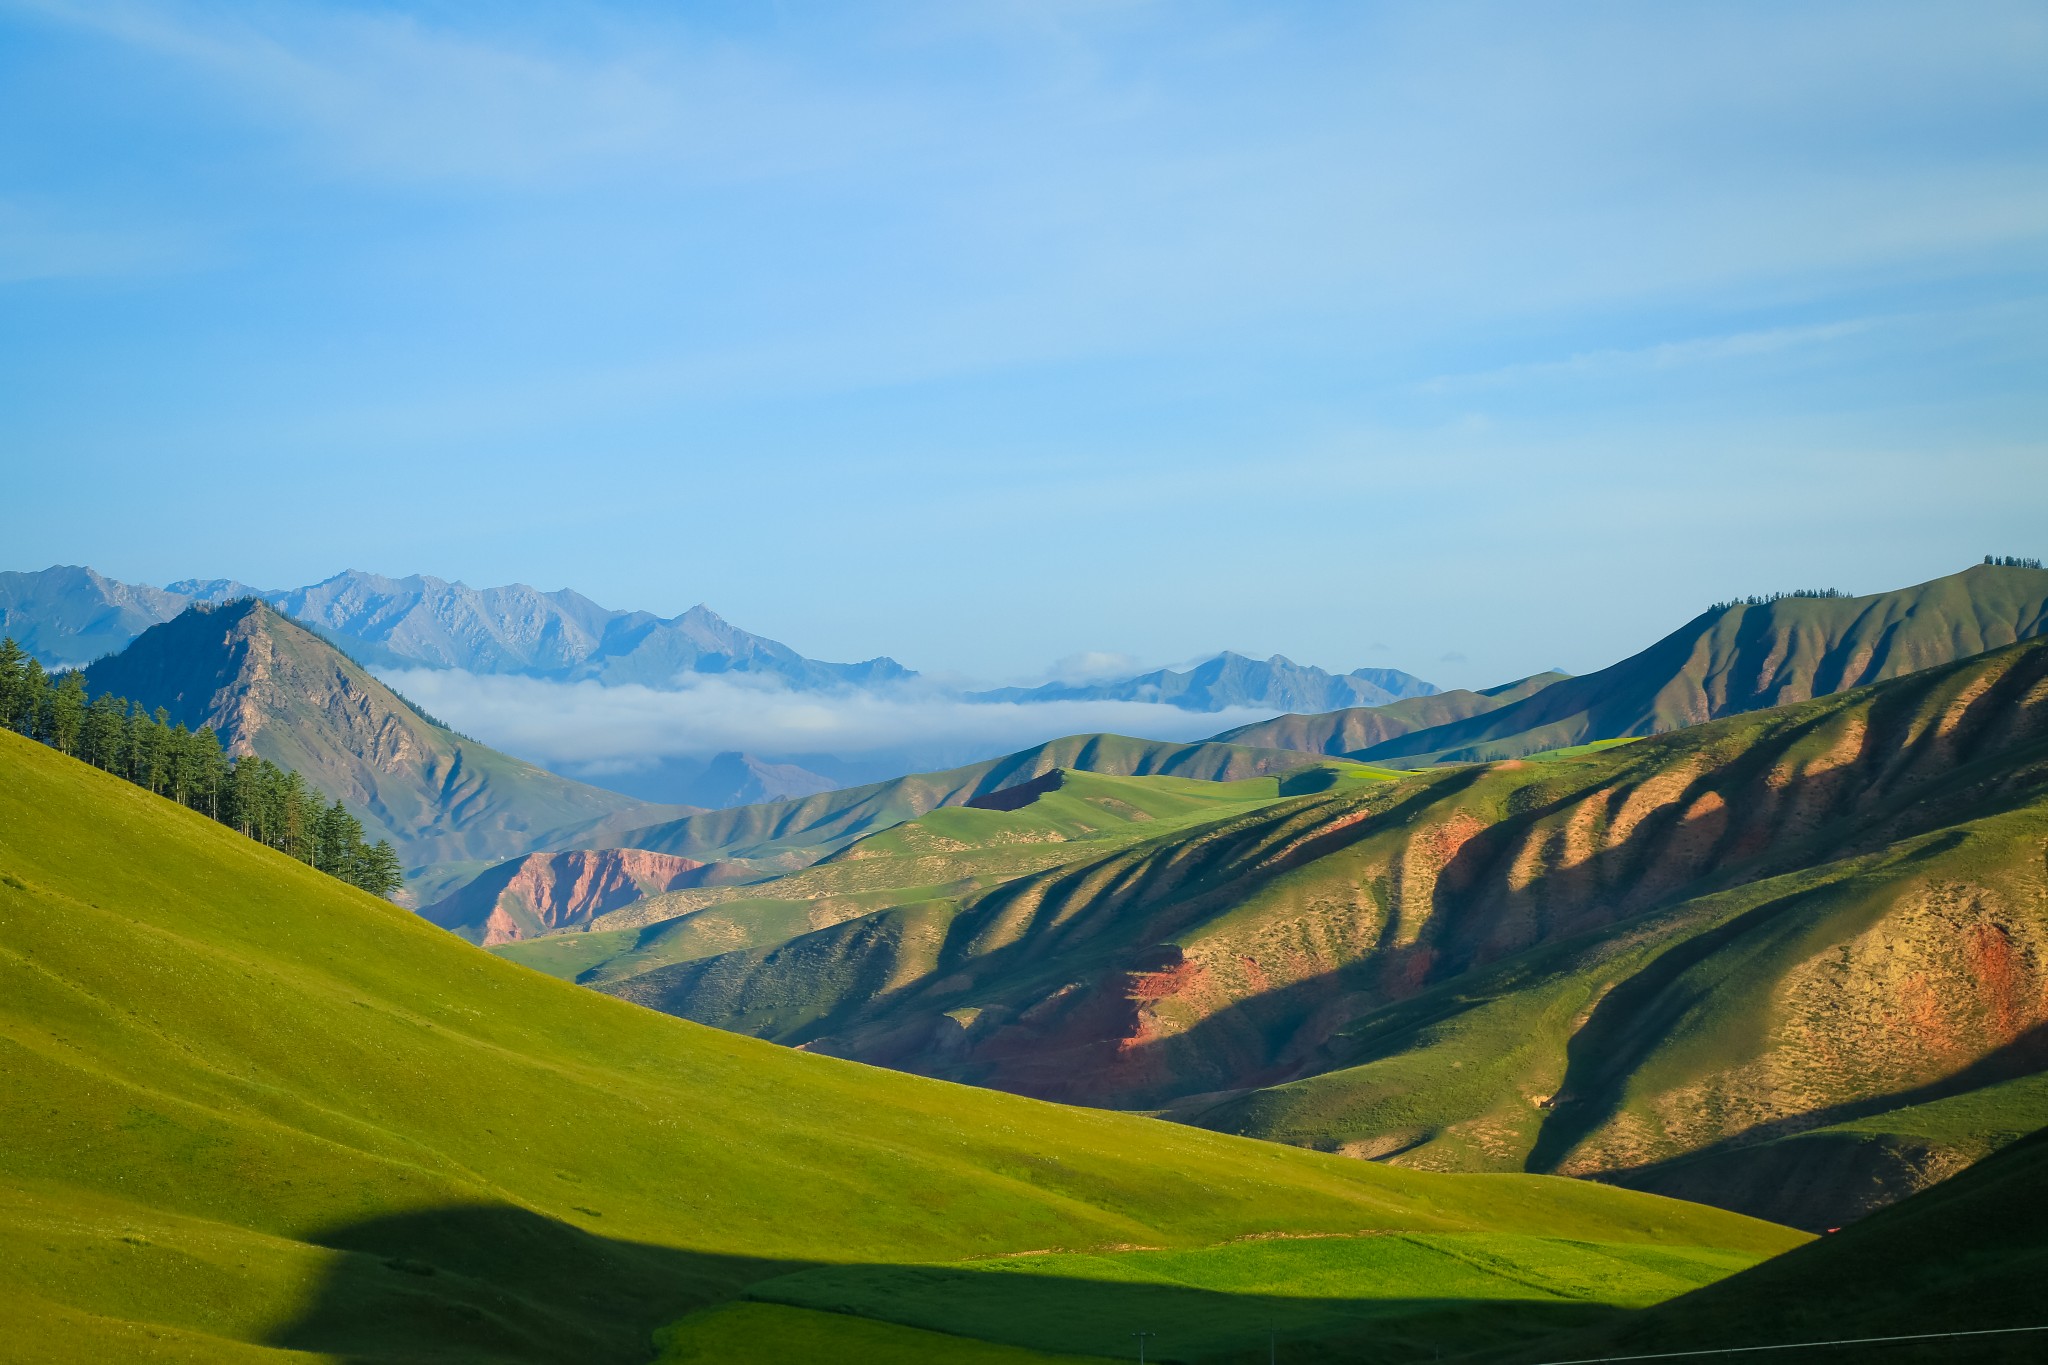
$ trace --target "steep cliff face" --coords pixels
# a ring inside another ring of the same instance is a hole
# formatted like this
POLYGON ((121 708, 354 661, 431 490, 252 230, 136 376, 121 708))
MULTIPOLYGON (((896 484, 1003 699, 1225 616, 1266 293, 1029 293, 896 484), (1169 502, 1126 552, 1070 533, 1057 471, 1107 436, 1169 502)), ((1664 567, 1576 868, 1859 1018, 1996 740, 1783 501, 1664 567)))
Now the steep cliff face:
POLYGON ((245 599, 216 608, 195 607, 146 632, 122 652, 87 669, 87 686, 166 709, 174 722, 215 728, 231 754, 255 754, 302 772, 315 787, 350 806, 373 836, 389 838, 411 866, 467 860, 492 860, 571 842, 597 842, 609 823, 639 824, 672 810, 564 779, 449 731, 408 703, 327 642, 258 601, 245 599))
POLYGON ((605 849, 532 854, 490 869, 452 895, 421 911, 423 917, 485 946, 525 939, 556 929, 578 926, 653 894, 699 885, 709 863, 636 849, 605 849))
MULTIPOLYGON (((1439 771, 1372 790, 1306 798, 952 902, 900 908, 769 947, 688 964, 620 991, 673 1011, 888 1065, 1065 1100, 1121 1107, 1166 1107, 1203 1124, 1431 1167, 1558 1170, 1668 1184, 1688 1178, 1680 1159, 1736 1148, 1779 1164, 1815 1148, 1761 1152, 1769 1143, 1857 1122, 1856 1135, 1828 1137, 1886 1198, 1993 1146, 2031 1104, 2048 1124, 2048 1091, 1985 1090, 2038 1072, 2048 1029, 2048 646, 2036 642, 1823 700, 1703 725, 1593 756, 1439 771), (1968 1092, 1989 1107, 1921 1143, 1922 1106, 1968 1092)), ((1840 1219, 1851 1180, 1800 1215, 1840 1219)))

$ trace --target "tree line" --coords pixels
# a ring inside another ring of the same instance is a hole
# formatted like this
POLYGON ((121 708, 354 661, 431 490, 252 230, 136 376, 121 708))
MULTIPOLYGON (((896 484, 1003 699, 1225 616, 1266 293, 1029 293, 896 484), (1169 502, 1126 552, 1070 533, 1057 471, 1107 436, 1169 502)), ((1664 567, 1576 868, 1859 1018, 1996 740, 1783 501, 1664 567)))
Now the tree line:
POLYGON ((1731 599, 1714 603, 1710 610, 1718 611, 1740 606, 1758 607, 1771 605, 1779 601, 1805 599, 1845 599, 1854 595, 1839 588, 1797 589, 1731 599))
POLYGON ((328 874, 379 896, 389 896, 404 884, 400 861, 387 840, 366 844, 362 824, 337 801, 330 803, 298 773, 253 755, 229 759, 211 726, 192 731, 181 723, 172 725, 164 707, 147 714, 141 705, 107 693, 90 697, 78 670, 51 675, 10 637, 0 641, 0 725, 175 801, 328 874))
POLYGON ((1986 554, 1983 561, 1985 565, 1993 566, 2038 569, 2043 568, 2043 561, 2039 558, 2015 556, 1995 556, 1986 554))

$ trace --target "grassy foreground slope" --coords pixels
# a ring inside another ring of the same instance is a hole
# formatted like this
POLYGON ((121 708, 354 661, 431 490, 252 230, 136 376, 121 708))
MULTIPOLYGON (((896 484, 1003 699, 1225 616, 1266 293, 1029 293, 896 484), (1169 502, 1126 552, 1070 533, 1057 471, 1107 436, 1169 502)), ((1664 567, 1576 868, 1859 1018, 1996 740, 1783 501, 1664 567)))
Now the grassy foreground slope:
POLYGON ((1072 1110, 796 1053, 666 1018, 523 970, 149 794, 14 736, 0 735, 0 1255, 0 1321, 15 1360, 266 1361, 285 1349, 345 1361, 642 1361, 655 1327, 786 1276, 864 1265, 877 1319, 908 1268, 1046 1248, 1207 1247, 1248 1235, 1393 1231, 1420 1236, 1525 1235, 1553 1268, 1500 1260, 1494 1281, 1559 1285, 1540 1305, 1459 1288, 1491 1329, 1587 1320, 1580 1255, 1558 1237, 1672 1253, 1699 1280, 1797 1241, 1787 1230, 1691 1205, 1543 1177, 1469 1178, 1394 1170, 1119 1115, 1072 1110))
POLYGON ((1570 757, 1444 771, 1281 803, 961 897, 898 907, 777 944, 678 963, 606 987, 653 1006, 840 1055, 1067 1101, 1166 1111, 1205 1125, 1419 1166, 1600 1175, 1810 1226, 1831 1226, 1908 1193, 2048 1121, 2048 912, 2040 849, 2048 842, 2048 642, 2034 641, 1866 688, 1570 757))

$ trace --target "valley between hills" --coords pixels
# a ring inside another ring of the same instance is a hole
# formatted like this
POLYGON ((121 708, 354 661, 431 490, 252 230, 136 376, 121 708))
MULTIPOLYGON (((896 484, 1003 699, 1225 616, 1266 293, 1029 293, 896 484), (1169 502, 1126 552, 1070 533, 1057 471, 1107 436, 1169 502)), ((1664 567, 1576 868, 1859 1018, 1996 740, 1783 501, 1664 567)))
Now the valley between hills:
MULTIPOLYGON (((121 598, 130 617, 50 614, 39 640, 123 642, 75 673, 10 661, 0 745, 0 1327, 22 1361, 1046 1361, 1124 1358, 1140 1330, 1160 1361, 1537 1362, 2034 1326, 2048 1223, 2048 570, 1994 562, 1874 596, 1803 594, 1720 604, 1608 669, 1443 692, 1392 670, 1307 675, 1283 659, 1130 680, 1199 709, 1220 687, 1355 704, 1289 713, 1189 743, 1077 734, 954 768, 717 809, 653 803, 570 779, 465 737, 393 691, 335 637, 417 652, 521 638, 490 615, 512 602, 568 644, 497 654, 508 668, 631 674, 658 650, 721 649, 821 687, 866 687, 899 664, 826 665, 699 616, 643 621, 562 593, 541 601, 361 575, 293 596, 190 583, 121 598), (404 862, 408 907, 365 892, 109 742, 83 749, 61 716, 105 693, 335 801, 404 862)), ((2018 1334, 1888 1347, 1884 1360, 2032 1360, 2018 1334)))

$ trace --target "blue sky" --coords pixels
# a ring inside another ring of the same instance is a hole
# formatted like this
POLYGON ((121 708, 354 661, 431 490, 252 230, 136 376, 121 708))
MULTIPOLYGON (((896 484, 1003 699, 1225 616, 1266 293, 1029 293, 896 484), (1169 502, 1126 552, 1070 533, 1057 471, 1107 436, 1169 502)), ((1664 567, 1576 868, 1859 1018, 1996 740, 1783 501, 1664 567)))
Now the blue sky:
POLYGON ((698 601, 819 658, 891 654, 920 669, 1008 680, 1087 650, 1168 663, 1228 647, 1339 667, 1401 666, 1450 685, 1612 662, 1720 597, 1803 585, 1873 591, 1949 572, 1989 552, 2048 554, 2048 14, 2039 4, 1480 5, 1428 4, 333 5, 0 1, 0 568, 82 561, 129 580, 213 575, 290 586, 348 567, 577 588, 607 604, 676 612, 698 601))

